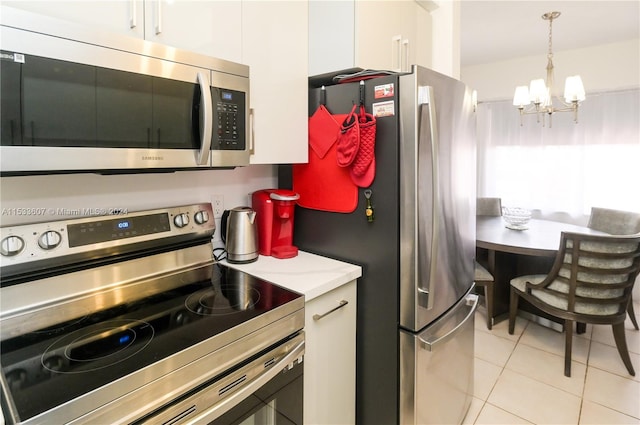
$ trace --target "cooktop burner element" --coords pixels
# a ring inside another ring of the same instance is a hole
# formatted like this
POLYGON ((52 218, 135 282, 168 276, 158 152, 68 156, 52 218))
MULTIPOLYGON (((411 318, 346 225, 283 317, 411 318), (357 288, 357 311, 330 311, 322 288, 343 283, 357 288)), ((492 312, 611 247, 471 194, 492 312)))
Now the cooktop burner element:
POLYGON ((206 288, 191 295, 185 301, 185 305, 188 310, 199 315, 207 316, 208 315, 216 315, 231 314, 241 311, 253 309, 260 298, 260 294, 255 288, 223 288, 221 292, 210 288, 206 288))
POLYGON ((44 369, 54 373, 62 373, 66 374, 83 373, 105 368, 132 357, 149 345, 154 335, 154 327, 149 323, 144 321, 131 319, 105 321, 91 327, 71 332, 56 341, 44 351, 41 357, 41 363, 44 369))

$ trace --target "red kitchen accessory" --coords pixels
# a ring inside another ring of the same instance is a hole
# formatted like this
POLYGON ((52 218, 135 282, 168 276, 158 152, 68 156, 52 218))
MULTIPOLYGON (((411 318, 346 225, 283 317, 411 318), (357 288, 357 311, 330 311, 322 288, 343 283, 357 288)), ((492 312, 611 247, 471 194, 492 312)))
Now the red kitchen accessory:
POLYGON ((364 105, 360 105, 360 113, 358 118, 360 134, 360 146, 358 150, 351 169, 351 174, 357 177, 361 177, 367 172, 374 157, 375 149, 376 125, 376 120, 373 115, 365 112, 364 105))
POLYGON ((340 135, 337 142, 337 164, 342 167, 346 167, 352 164, 355 159, 360 148, 360 134, 359 121, 355 111, 357 105, 354 105, 351 111, 343 121, 341 126, 340 135))
POLYGON ((282 259, 295 257, 298 253, 298 248, 292 244, 293 238, 294 214, 295 206, 299 196, 296 192, 280 189, 266 189, 257 191, 252 194, 252 206, 256 214, 258 234, 258 250, 259 254, 282 259))
POLYGON ((339 136, 340 126, 322 103, 309 120, 309 144, 320 157, 323 158, 339 136))
POLYGON ((293 190, 300 195, 296 205, 305 208, 338 213, 350 213, 356 209, 358 202, 358 188, 351 179, 349 168, 337 166, 337 142, 340 132, 340 127, 339 123, 344 121, 348 114, 330 115, 329 111, 324 107, 322 99, 320 106, 309 119, 309 158, 307 164, 292 164, 293 190))

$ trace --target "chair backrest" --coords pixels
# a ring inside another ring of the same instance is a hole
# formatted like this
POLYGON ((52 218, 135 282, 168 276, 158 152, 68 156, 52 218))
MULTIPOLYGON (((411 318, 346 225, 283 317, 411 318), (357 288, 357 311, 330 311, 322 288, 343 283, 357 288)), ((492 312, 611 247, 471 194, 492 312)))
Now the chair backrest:
POLYGON ((630 212, 596 207, 592 207, 588 227, 600 231, 616 235, 630 235, 640 233, 640 213, 630 212))
POLYGON ((477 198, 476 207, 476 216, 501 216, 502 214, 501 198, 487 197, 477 198))
POLYGON ((548 304, 572 314, 583 314, 595 316, 618 316, 623 321, 635 279, 640 271, 640 235, 613 236, 605 235, 593 235, 563 232, 561 238, 560 246, 551 272, 538 288, 533 290, 533 295, 548 304))

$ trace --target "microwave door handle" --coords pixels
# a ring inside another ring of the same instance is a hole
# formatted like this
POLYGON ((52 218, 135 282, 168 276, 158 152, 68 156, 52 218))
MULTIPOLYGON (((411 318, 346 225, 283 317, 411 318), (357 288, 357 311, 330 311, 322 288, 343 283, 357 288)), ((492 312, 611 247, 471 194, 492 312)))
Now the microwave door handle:
POLYGON ((250 108, 249 116, 250 120, 249 121, 250 129, 249 133, 250 139, 250 146, 249 150, 250 154, 251 155, 255 154, 255 136, 254 132, 255 122, 255 113, 254 108, 250 108))
MULTIPOLYGON (((427 297, 426 308, 433 309, 434 297, 433 290, 436 279, 436 268, 438 263, 439 227, 440 218, 439 213, 439 176, 438 157, 439 147, 436 114, 433 86, 419 86, 418 91, 418 111, 419 115, 418 128, 418 149, 425 148, 422 138, 422 128, 425 123, 424 108, 427 108, 430 138, 429 145, 431 157, 431 176, 432 183, 431 192, 432 196, 431 226, 430 255, 424 256, 420 251, 420 214, 416 214, 415 233, 414 237, 416 258, 414 258, 414 263, 418 294, 422 297, 427 297), (424 258, 429 258, 428 277, 428 287, 422 287, 422 278, 419 265, 424 258)), ((415 205, 419 208, 418 190, 419 182, 415 184, 415 205)), ((418 173, 423 171, 417 166, 418 173)))
POLYGON ((209 81, 203 73, 199 72, 198 71, 197 78, 201 93, 200 102, 200 109, 201 113, 200 120, 200 131, 201 137, 200 150, 198 154, 197 163, 199 165, 207 165, 209 158, 211 146, 213 119, 212 102, 209 81))

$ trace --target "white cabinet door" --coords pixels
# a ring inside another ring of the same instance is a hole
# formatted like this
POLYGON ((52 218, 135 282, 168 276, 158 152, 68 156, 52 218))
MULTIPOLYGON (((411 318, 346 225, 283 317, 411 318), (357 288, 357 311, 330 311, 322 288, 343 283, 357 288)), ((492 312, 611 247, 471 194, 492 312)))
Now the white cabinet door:
POLYGON ((241 58, 242 16, 242 2, 238 0, 202 1, 146 0, 144 21, 145 25, 144 39, 154 42, 200 53, 206 55, 236 62, 240 62, 241 58))
POLYGON ((144 38, 144 2, 140 0, 105 0, 97 1, 92 0, 88 1, 3 1, 1 4, 26 10, 36 13, 86 25, 94 28, 128 35, 140 38, 144 38))
POLYGON ((243 1, 242 28, 242 63, 250 66, 250 72, 252 120, 253 153, 251 157, 251 164, 303 163, 308 161, 308 1, 243 1))
POLYGON ((206 55, 237 62, 241 61, 242 5, 240 0, 201 1, 173 0, 89 0, 87 1, 4 1, 3 4, 85 25, 94 28, 136 37, 174 47, 197 52, 206 55))
POLYGON ((355 3, 355 40, 356 64, 360 64, 367 68, 400 71, 403 52, 402 42, 408 38, 402 34, 402 19, 404 15, 403 10, 409 2, 401 1, 387 1, 373 2, 366 1, 355 3))
POLYGON ((356 281, 352 281, 306 303, 305 308, 305 323, 304 394, 304 424, 355 424, 355 395, 356 385, 355 380, 356 320, 357 296, 356 281))
POLYGON ((314 75, 354 67, 373 69, 400 71, 409 71, 412 64, 416 64, 429 67, 431 63, 431 14, 415 1, 386 0, 388 1, 351 1, 329 2, 312 1, 309 14, 310 38, 309 66, 310 74, 314 75))

